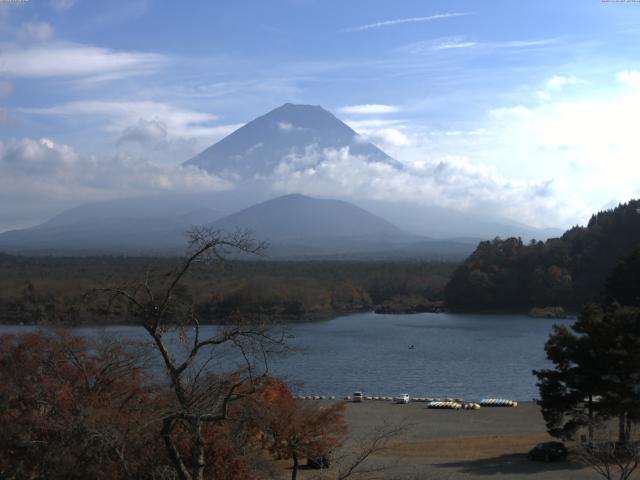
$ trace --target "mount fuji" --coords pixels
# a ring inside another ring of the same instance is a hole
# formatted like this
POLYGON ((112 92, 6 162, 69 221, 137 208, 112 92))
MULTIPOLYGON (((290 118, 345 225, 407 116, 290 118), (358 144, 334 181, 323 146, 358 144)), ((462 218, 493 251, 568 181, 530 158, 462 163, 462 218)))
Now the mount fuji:
POLYGON ((327 148, 337 150, 348 148, 351 155, 360 156, 368 161, 385 163, 401 169, 401 164, 392 158, 376 146, 367 141, 347 125, 322 107, 309 105, 296 105, 287 103, 248 123, 186 162, 185 165, 194 165, 209 172, 217 174, 236 174, 244 178, 271 173, 283 159, 290 155, 303 154, 311 146, 320 150, 327 148))
POLYGON ((221 229, 247 228, 253 231, 256 238, 271 241, 271 256, 279 258, 412 258, 433 259, 464 258, 479 239, 513 236, 542 239, 555 235, 555 231, 539 230, 504 219, 469 214, 435 206, 424 206, 403 202, 388 202, 367 198, 327 198, 332 196, 322 195, 318 198, 294 194, 282 195, 283 189, 273 188, 273 174, 289 164, 311 171, 326 161, 326 152, 348 152, 347 162, 353 158, 380 166, 382 170, 402 170, 403 166, 322 107, 287 103, 253 120, 184 163, 226 179, 234 186, 227 191, 192 194, 166 194, 89 203, 67 210, 34 227, 0 233, 0 252, 79 253, 174 254, 183 251, 186 243, 185 231, 192 225, 207 225, 221 229), (314 156, 307 155, 310 149, 321 154, 314 156))

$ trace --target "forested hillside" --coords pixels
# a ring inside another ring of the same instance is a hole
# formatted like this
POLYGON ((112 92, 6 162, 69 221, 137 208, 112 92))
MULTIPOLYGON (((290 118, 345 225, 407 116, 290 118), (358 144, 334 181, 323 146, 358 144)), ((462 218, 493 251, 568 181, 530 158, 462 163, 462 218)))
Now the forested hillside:
MULTIPOLYGON (((312 262, 229 261, 222 264, 197 264, 185 280, 189 299, 205 322, 224 322, 241 316, 258 316, 263 320, 280 320, 295 321, 330 317, 334 315, 375 309, 387 312, 436 310, 443 299, 444 288, 456 264, 435 262, 312 262)), ((130 323, 125 313, 96 302, 85 295, 91 289, 126 285, 144 278, 146 274, 160 281, 182 261, 177 258, 120 257, 26 257, 0 254, 0 323, 130 323)))
POLYGON ((560 306, 574 310, 587 302, 600 300, 607 276, 622 257, 628 255, 640 242, 640 200, 632 200, 613 209, 599 212, 591 217, 586 227, 577 226, 567 231, 559 238, 525 244, 519 238, 499 239, 481 242, 475 251, 454 273, 445 290, 446 303, 449 308, 498 310, 507 309, 526 309, 538 306, 560 306))

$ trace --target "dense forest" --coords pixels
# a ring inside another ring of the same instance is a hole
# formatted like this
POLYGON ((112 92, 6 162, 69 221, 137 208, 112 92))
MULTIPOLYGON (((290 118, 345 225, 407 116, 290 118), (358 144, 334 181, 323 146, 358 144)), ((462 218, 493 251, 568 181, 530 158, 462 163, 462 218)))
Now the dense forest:
MULTIPOLYGON (((183 295, 187 295, 204 321, 215 322, 233 321, 238 315, 289 321, 320 319, 351 312, 374 310, 385 312, 409 312, 439 309, 444 297, 444 287, 456 264, 435 262, 306 262, 228 261, 223 263, 197 264, 185 280, 183 295)), ((181 261, 177 258, 113 257, 25 257, 0 254, 0 323, 52 323, 67 324, 98 323, 130 323, 125 312, 87 294, 90 290, 126 285, 139 280, 147 275, 159 279, 171 272, 181 261)))
POLYGON ((520 238, 496 239, 480 243, 474 253, 456 269, 445 290, 446 306, 453 309, 516 310, 548 306, 559 306, 575 311, 587 302, 600 301, 607 277, 623 256, 629 255, 640 242, 640 200, 632 200, 613 209, 599 212, 591 217, 586 227, 577 226, 564 233, 560 238, 550 239, 545 242, 535 241, 525 244, 520 238))
MULTIPOLYGON (((196 265, 186 280, 183 293, 206 322, 232 322, 238 315, 266 320, 296 321, 329 318, 335 315, 372 310, 391 313, 438 311, 444 305, 451 310, 520 311, 535 307, 558 306, 574 312, 589 301, 600 301, 607 277, 618 262, 640 244, 640 201, 635 200, 592 216, 586 227, 575 226, 559 238, 525 243, 519 238, 499 239, 481 242, 471 256, 461 265, 449 262, 263 261, 233 261, 196 265)), ((124 312, 86 294, 94 289, 126 285, 146 277, 163 278, 181 262, 179 258, 123 257, 31 257, 0 254, 0 323, 126 323, 131 321, 124 312)))

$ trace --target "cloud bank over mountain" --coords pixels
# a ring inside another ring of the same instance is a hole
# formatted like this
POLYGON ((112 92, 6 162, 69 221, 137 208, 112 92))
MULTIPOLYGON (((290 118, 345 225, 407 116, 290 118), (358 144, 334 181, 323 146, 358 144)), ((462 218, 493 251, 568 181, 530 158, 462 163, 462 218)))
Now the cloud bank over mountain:
POLYGON ((535 223, 536 217, 523 218, 522 213, 531 210, 552 212, 558 205, 555 200, 553 182, 524 182, 502 177, 489 167, 474 165, 464 158, 446 157, 431 161, 408 163, 401 169, 379 162, 372 162, 364 156, 351 154, 348 148, 336 149, 321 149, 312 144, 302 153, 293 153, 284 157, 271 174, 263 177, 266 183, 272 185, 275 191, 286 193, 298 192, 318 196, 337 196, 354 199, 369 199, 393 202, 408 202, 426 206, 437 206, 472 212, 491 212, 511 218, 518 218, 525 223, 530 222, 535 223))
MULTIPOLYGON (((485 217, 489 211, 496 217, 505 216, 536 224, 541 212, 551 215, 563 206, 556 201, 554 181, 548 179, 528 182, 502 176, 493 168, 470 161, 468 157, 443 154, 437 156, 424 152, 416 160, 397 162, 369 142, 381 138, 384 145, 391 144, 399 149, 419 143, 421 139, 406 137, 401 131, 387 128, 366 130, 368 134, 360 135, 319 106, 286 104, 254 120, 187 162, 236 182, 251 181, 274 193, 303 193, 315 196, 348 198, 353 201, 371 200, 410 203, 420 206, 434 206, 475 213, 485 217)), ((348 106, 342 109, 364 115, 372 113, 389 113, 395 110, 378 105, 348 106)))
MULTIPOLYGON (((241 4, 227 4, 224 17, 213 2, 197 2, 186 9, 177 3, 161 5, 142 0, 93 3, 70 0, 0 3, 0 139, 5 147, 24 140, 36 144, 45 137, 58 146, 66 145, 83 158, 99 158, 102 179, 78 173, 67 192, 56 191, 46 169, 30 169, 30 181, 4 161, 0 174, 11 187, 2 196, 16 220, 0 222, 0 230, 36 222, 56 206, 100 198, 167 192, 155 171, 168 172, 173 189, 184 191, 193 183, 178 166, 262 113, 285 102, 322 104, 367 141, 403 165, 399 169, 384 168, 354 143, 329 144, 308 138, 293 151, 284 151, 254 179, 273 195, 297 190, 329 197, 335 193, 365 200, 383 198, 421 206, 438 205, 479 216, 486 212, 535 225, 565 227, 585 221, 592 212, 638 196, 638 138, 634 129, 640 86, 637 59, 638 31, 624 5, 588 5, 581 1, 504 4, 459 2, 446 8, 417 1, 390 6, 375 0, 364 9, 350 2, 306 3, 296 8, 257 2, 252 17, 241 4), (150 181, 117 172, 137 169, 131 165, 148 165, 150 181), (168 21, 179 27, 180 43, 166 32, 168 21), (124 187, 112 182, 97 189, 98 180, 121 177, 124 187)), ((278 138, 308 135, 295 120, 282 120, 272 125, 278 138)), ((257 142, 247 147, 257 159, 265 146, 257 142)), ((238 177, 226 176, 230 188, 238 189, 238 177)))
POLYGON ((90 201, 162 192, 181 192, 220 191, 231 187, 230 183, 194 167, 176 166, 164 167, 142 158, 122 155, 103 157, 81 153, 69 145, 58 144, 46 138, 36 139, 25 138, 11 141, 0 141, 0 203, 4 206, 0 211, 0 225, 5 229, 29 226, 46 219, 66 208, 90 201))

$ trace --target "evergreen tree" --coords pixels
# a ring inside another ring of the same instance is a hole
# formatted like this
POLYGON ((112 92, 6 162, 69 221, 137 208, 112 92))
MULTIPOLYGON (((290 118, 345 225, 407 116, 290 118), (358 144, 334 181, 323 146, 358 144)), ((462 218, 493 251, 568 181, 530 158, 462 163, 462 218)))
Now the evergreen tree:
POLYGON ((581 427, 592 427, 594 423, 613 418, 618 418, 618 442, 627 443, 632 423, 640 421, 640 309, 633 307, 625 307, 615 304, 605 308, 593 305, 586 307, 578 320, 571 328, 555 327, 545 347, 548 356, 555 368, 533 372, 538 378, 541 399, 539 403, 550 434, 562 438, 572 438, 581 427))
POLYGON ((582 428, 587 427, 590 442, 593 434, 592 429, 594 418, 597 414, 597 405, 594 399, 598 391, 599 382, 598 361, 589 345, 589 338, 578 335, 564 326, 554 326, 554 330, 545 346, 547 358, 553 362, 555 368, 533 372, 537 376, 541 399, 537 402, 541 408, 549 433, 557 438, 570 439, 582 428))
POLYGON ((607 279, 605 298, 608 305, 616 302, 623 305, 640 307, 640 247, 638 247, 628 256, 617 265, 607 279))

